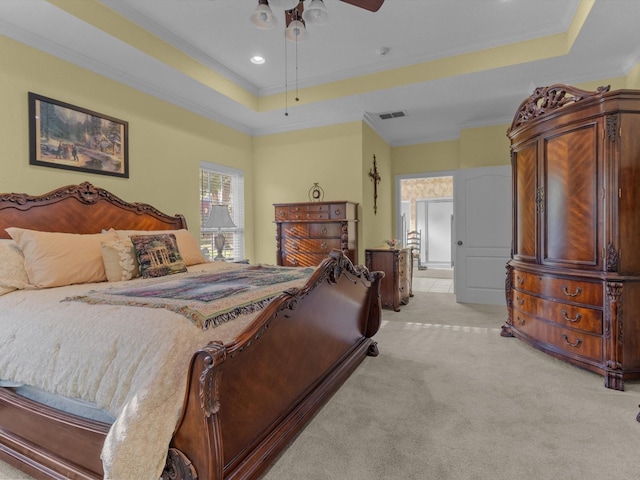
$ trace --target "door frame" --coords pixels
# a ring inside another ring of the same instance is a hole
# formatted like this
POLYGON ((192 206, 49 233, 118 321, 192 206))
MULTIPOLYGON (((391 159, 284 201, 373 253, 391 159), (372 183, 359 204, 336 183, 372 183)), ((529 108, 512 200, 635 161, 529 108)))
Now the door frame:
MULTIPOLYGON (((449 171, 430 172, 396 175, 395 178, 395 201, 394 206, 395 224, 396 238, 403 238, 404 233, 402 230, 402 216, 401 205, 402 201, 401 196, 401 181, 409 179, 423 178, 452 177, 454 176, 454 170, 447 170, 449 171)), ((452 196, 451 200, 455 200, 452 196)))
MULTIPOLYGON (((401 206, 402 202, 401 193, 401 181, 403 180, 427 178, 448 177, 454 177, 454 170, 446 170, 448 171, 429 172, 395 175, 395 201, 394 206, 395 224, 396 238, 404 238, 405 232, 403 232, 402 211, 401 206)), ((455 202, 454 196, 446 197, 447 199, 455 202)), ((452 247, 452 256, 454 251, 453 246, 452 247)), ((454 280, 454 292, 455 290, 455 278, 454 280)), ((426 238, 424 240, 426 243, 426 238)))

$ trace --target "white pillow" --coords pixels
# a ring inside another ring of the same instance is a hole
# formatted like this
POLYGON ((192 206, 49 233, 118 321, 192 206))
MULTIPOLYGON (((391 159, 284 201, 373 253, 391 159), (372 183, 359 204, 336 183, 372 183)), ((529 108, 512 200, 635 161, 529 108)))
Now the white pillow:
POLYGON ((140 266, 131 239, 125 240, 112 240, 101 243, 101 247, 106 276, 109 282, 130 280, 140 276, 140 266))
POLYGON ((28 278, 24 263, 24 255, 14 240, 6 239, 0 239, 0 295, 2 295, 18 289, 24 289, 28 284, 28 278))

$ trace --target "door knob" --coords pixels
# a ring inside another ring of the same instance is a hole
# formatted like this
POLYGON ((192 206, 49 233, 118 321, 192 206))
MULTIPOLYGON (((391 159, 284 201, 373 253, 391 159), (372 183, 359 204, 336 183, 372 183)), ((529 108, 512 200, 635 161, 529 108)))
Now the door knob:
POLYGON ((458 240, 457 243, 458 246, 460 246, 464 243, 460 240, 458 240))

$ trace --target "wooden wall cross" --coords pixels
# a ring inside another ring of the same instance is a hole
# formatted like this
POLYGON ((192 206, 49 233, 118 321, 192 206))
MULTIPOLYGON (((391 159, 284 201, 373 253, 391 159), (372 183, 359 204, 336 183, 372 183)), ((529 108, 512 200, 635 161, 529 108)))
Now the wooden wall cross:
POLYGON ((381 178, 378 172, 376 160, 376 156, 373 154, 373 168, 369 172, 369 176, 374 184, 374 214, 377 214, 377 187, 381 180, 381 178))

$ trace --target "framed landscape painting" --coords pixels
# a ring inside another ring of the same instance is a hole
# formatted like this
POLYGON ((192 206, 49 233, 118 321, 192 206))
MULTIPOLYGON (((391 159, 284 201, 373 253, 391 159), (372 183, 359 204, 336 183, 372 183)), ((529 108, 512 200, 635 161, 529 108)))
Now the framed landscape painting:
POLYGON ((76 171, 129 178, 128 154, 128 122, 29 92, 29 112, 30 164, 76 171))

